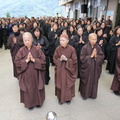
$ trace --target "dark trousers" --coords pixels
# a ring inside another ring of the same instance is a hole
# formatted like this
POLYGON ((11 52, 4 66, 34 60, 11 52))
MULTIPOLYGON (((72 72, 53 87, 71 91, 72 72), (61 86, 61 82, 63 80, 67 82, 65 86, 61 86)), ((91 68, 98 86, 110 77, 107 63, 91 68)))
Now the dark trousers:
POLYGON ((45 84, 48 84, 50 79, 49 72, 50 61, 48 56, 46 56, 46 69, 45 80, 45 84))
POLYGON ((7 49, 7 42, 8 36, 3 36, 3 38, 4 48, 7 49))
POLYGON ((1 35, 0 37, 0 48, 2 48, 3 44, 3 39, 1 35))

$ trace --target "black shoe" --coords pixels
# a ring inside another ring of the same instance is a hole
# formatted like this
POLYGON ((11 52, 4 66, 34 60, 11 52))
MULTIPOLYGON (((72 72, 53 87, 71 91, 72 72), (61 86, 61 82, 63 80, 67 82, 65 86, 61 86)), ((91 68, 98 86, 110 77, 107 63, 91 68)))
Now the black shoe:
POLYGON ((29 110, 31 110, 35 107, 30 107, 29 110))
POLYGON ((5 47, 5 50, 7 50, 7 47, 5 47))
POLYGON ((62 105, 62 102, 61 104, 60 99, 58 99, 58 104, 61 105, 62 105))
POLYGON ((71 103, 71 101, 66 101, 66 102, 69 106, 71 103))
POLYGON ((40 108, 42 106, 38 105, 37 104, 36 108, 40 108))
POLYGON ((96 97, 92 97, 92 99, 96 99, 96 97))
POLYGON ((82 97, 83 100, 86 100, 87 98, 82 97))
POLYGON ((118 91, 113 91, 115 95, 120 95, 118 91))
POLYGON ((55 66, 55 64, 53 63, 50 65, 55 66))
POLYGON ((45 85, 48 85, 49 83, 50 82, 45 82, 45 85))

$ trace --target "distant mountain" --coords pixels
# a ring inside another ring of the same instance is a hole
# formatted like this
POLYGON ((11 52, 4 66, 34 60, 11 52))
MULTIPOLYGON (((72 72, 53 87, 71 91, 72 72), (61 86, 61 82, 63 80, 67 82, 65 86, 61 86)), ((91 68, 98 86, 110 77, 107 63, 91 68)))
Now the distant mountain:
POLYGON ((9 13, 11 17, 17 17, 21 16, 23 17, 25 16, 30 17, 35 16, 33 17, 48 16, 56 16, 56 13, 59 13, 59 15, 62 15, 62 8, 63 7, 59 6, 58 0, 5 0, 7 1, 3 0, 0 0, 0 17, 6 17, 6 14, 9 13))

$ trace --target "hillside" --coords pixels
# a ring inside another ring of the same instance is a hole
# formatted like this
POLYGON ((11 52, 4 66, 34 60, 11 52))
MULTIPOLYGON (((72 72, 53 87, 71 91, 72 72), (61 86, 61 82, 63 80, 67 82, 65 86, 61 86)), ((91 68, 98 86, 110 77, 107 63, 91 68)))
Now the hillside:
POLYGON ((30 17, 35 16, 33 17, 46 16, 56 16, 56 13, 60 13, 58 14, 62 15, 62 8, 60 5, 59 7, 58 0, 10 0, 4 1, 6 0, 0 0, 0 17, 6 17, 6 14, 9 13, 12 18, 13 16, 16 17, 23 16, 23 17, 25 16, 30 17))

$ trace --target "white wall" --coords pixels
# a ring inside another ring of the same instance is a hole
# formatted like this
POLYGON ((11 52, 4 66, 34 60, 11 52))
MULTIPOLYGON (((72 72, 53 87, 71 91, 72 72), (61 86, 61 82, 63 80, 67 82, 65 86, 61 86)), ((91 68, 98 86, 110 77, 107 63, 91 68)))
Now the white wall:
POLYGON ((100 6, 98 8, 98 13, 97 18, 100 19, 102 14, 103 15, 105 16, 106 15, 107 5, 107 0, 101 0, 100 6))
MULTIPOLYGON (((112 19, 113 23, 113 28, 114 28, 116 20, 116 15, 118 4, 118 0, 109 0, 108 5, 107 11, 111 11, 112 12, 113 11, 114 12, 113 17, 113 21, 112 19)), ((119 14, 120 14, 120 13, 119 12, 119 14)))

